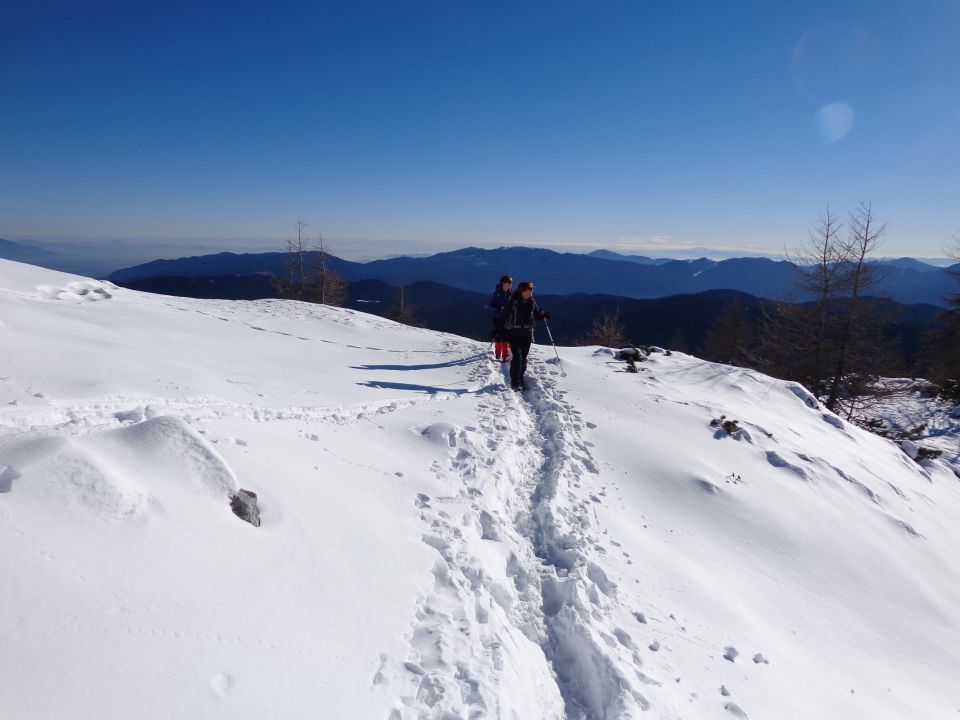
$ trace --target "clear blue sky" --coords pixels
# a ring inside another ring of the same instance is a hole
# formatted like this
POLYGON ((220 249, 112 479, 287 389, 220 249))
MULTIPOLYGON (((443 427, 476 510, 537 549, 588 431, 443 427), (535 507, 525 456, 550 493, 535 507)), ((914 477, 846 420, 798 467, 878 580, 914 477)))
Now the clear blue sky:
POLYGON ((797 245, 826 204, 843 214, 864 198, 889 225, 885 255, 937 256, 960 229, 960 4, 957 0, 795 2, 486 2, 461 0, 315 3, 71 2, 0 0, 0 237, 11 239, 199 239, 228 248, 279 243, 301 215, 349 258, 351 243, 389 253, 477 245, 536 244, 670 254, 670 248, 700 246, 774 252, 797 245))

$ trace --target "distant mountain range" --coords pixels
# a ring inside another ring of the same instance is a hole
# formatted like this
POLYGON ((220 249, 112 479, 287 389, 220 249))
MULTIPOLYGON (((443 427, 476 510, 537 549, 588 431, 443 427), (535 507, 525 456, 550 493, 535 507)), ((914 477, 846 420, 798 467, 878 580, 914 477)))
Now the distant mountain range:
MULTIPOLYGON (((539 291, 554 294, 590 293, 642 299, 726 289, 775 300, 803 301, 809 298, 793 291, 799 270, 792 263, 759 257, 748 258, 675 260, 597 250, 587 254, 561 253, 546 249, 506 247, 490 250, 471 247, 427 256, 401 256, 363 263, 334 258, 331 266, 348 281, 379 280, 394 287, 420 282, 435 282, 446 286, 482 293, 489 292, 501 274, 510 273, 517 279, 533 279, 539 291)), ((156 260, 109 273, 109 279, 120 284, 147 278, 247 276, 283 274, 284 252, 242 254, 225 252, 166 260, 156 260)), ((910 258, 878 260, 886 272, 881 293, 900 303, 925 303, 944 306, 946 298, 959 289, 948 269, 910 258)), ((0 257, 56 269, 84 274, 78 259, 60 252, 66 245, 15 242, 0 239, 0 257)), ((88 261, 103 266, 106 245, 84 254, 88 261)), ((127 254, 119 245, 111 257, 119 264, 127 254)))
MULTIPOLYGON (((512 274, 516 280, 533 279, 541 292, 556 294, 591 293, 639 299, 698 293, 708 290, 735 290, 762 298, 800 302, 810 299, 794 291, 799 271, 793 263, 762 258, 740 258, 718 261, 709 259, 660 261, 640 256, 623 256, 607 251, 596 251, 588 255, 561 253, 545 249, 508 247, 491 250, 472 247, 425 257, 402 257, 359 263, 333 258, 331 266, 349 282, 377 279, 395 287, 420 282, 432 282, 474 292, 489 292, 503 273, 512 274)), ((284 253, 253 254, 223 253, 170 260, 158 260, 112 273, 108 279, 121 284, 153 277, 187 277, 283 273, 284 253)), ((945 306, 945 298, 958 291, 957 284, 950 272, 909 258, 879 262, 885 269, 883 285, 877 292, 903 304, 923 303, 945 306)))
POLYGON ((47 262, 54 258, 55 253, 41 247, 27 243, 21 243, 0 239, 0 258, 20 262, 42 266, 47 262))
POLYGON ((621 254, 607 250, 596 250, 588 253, 588 256, 601 259, 627 261, 645 265, 661 265, 672 261, 672 258, 651 258, 646 256, 621 254))
MULTIPOLYGON (((735 290, 712 290, 694 294, 675 295, 654 299, 637 299, 602 294, 538 295, 538 302, 552 313, 551 328, 556 342, 562 345, 575 344, 588 334, 594 320, 604 313, 619 311, 628 342, 657 345, 708 357, 704 343, 711 328, 728 305, 735 302, 741 307, 746 324, 756 329, 765 313, 770 311, 773 303, 735 290)), ((405 285, 405 304, 415 307, 415 313, 425 327, 483 340, 490 338, 490 315, 484 310, 490 295, 426 281, 405 285)), ((143 291, 186 297, 252 300, 277 297, 268 274, 191 277, 153 277, 121 282, 124 286, 143 291)), ((888 300, 885 309, 887 315, 896 319, 888 334, 891 352, 902 360, 904 371, 913 368, 919 357, 922 335, 932 327, 943 310, 930 304, 903 305, 888 300)), ((388 317, 398 303, 399 289, 379 280, 359 280, 348 284, 346 307, 388 317)), ((542 329, 538 336, 538 342, 547 342, 542 329)))

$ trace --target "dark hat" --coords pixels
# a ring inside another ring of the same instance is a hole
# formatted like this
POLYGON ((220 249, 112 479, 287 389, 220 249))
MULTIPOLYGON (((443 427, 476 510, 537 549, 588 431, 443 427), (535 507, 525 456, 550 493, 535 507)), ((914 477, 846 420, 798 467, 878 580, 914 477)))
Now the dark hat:
POLYGON ((521 281, 517 288, 518 292, 522 292, 525 290, 534 290, 534 283, 530 281, 521 281))
POLYGON ((507 275, 505 275, 500 278, 500 284, 503 284, 508 283, 512 284, 513 280, 511 276, 507 275))

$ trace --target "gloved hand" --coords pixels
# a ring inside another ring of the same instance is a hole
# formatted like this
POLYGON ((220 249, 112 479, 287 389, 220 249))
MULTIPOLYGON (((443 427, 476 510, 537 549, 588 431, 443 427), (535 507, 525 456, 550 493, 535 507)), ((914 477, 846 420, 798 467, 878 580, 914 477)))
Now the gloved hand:
POLYGON ((551 317, 550 313, 545 311, 544 311, 542 315, 542 318, 545 320, 549 320, 551 317))

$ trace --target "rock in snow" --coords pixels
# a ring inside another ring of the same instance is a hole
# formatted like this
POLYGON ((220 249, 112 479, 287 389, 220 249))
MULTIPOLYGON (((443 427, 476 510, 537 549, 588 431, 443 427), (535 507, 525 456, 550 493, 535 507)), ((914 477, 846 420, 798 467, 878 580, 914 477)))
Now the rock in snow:
POLYGON ((242 489, 230 498, 231 508, 236 516, 256 527, 260 527, 260 515, 257 503, 257 496, 255 492, 242 489))

